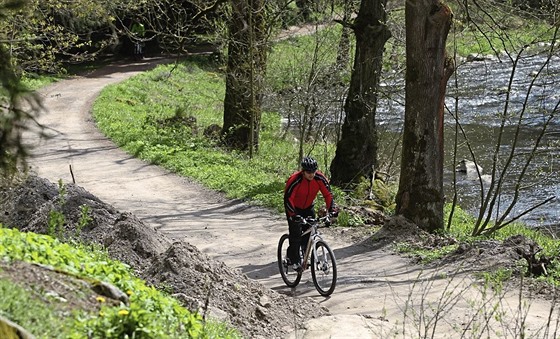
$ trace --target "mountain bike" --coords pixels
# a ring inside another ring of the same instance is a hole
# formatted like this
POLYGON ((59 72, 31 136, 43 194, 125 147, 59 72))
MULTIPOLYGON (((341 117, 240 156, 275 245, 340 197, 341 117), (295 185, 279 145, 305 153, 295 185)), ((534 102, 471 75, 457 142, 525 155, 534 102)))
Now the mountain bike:
POLYGON ((279 240, 277 256, 278 256, 278 265, 282 279, 288 287, 296 287, 299 283, 301 279, 303 271, 310 267, 313 283, 319 293, 323 296, 328 296, 332 294, 336 286, 337 274, 336 260, 333 251, 322 238, 317 228, 326 227, 330 225, 330 215, 316 219, 308 217, 300 221, 300 225, 304 231, 302 235, 310 234, 309 239, 305 247, 300 248, 300 254, 303 259, 300 270, 294 270, 287 260, 287 249, 289 245, 289 234, 283 234, 279 240))

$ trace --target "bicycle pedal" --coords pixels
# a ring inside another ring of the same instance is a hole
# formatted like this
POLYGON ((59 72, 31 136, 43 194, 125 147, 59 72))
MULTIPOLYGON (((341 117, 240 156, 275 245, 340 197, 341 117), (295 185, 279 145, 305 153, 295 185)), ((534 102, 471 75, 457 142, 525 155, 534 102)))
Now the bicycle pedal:
POLYGON ((294 264, 292 267, 294 271, 298 272, 302 272, 303 271, 303 267, 302 266, 298 264, 294 264))

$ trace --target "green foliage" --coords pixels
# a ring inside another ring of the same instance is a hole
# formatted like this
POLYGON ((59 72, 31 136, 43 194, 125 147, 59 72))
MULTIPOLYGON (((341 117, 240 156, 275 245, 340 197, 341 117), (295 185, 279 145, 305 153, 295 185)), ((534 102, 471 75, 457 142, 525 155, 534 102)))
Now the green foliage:
MULTIPOLYGON (((58 185, 58 196, 56 200, 56 204, 55 209, 49 211, 47 225, 47 234, 53 237, 56 237, 61 240, 64 240, 64 227, 66 220, 62 210, 66 202, 65 198, 66 194, 66 187, 60 179, 58 185)), ((79 236, 83 228, 87 226, 92 220, 91 216, 89 214, 90 210, 88 205, 80 205, 80 217, 76 225, 76 236, 79 236)))
POLYGON ((373 181, 372 193, 375 197, 377 202, 382 206, 383 206, 384 210, 387 214, 392 214, 396 208, 395 201, 398 187, 395 185, 388 184, 381 180, 377 179, 373 181))
POLYGON ((337 225, 344 227, 352 227, 361 226, 365 223, 359 215, 350 213, 346 211, 341 211, 338 216, 336 221, 337 225))
MULTIPOLYGON (((81 278, 91 283, 102 280, 112 284, 128 294, 130 302, 128 306, 123 304, 112 307, 106 304, 98 314, 85 311, 67 316, 62 327, 54 326, 53 331, 60 331, 59 337, 70 338, 98 337, 103 338, 122 338, 127 337, 148 338, 189 337, 197 338, 218 337, 234 338, 239 337, 237 333, 220 325, 204 324, 201 316, 182 307, 176 300, 165 295, 136 277, 127 265, 110 259, 105 252, 92 251, 84 247, 74 247, 49 236, 20 232, 14 229, 0 228, 0 256, 5 262, 18 260, 51 266, 61 272, 81 278)), ((46 313, 44 319, 51 319, 56 316, 48 307, 29 299, 29 294, 25 293, 20 296, 24 306, 11 307, 12 304, 0 303, 0 310, 10 318, 21 324, 29 322, 29 313, 23 312, 23 307, 41 310, 46 313)), ((6 288, 2 282, 0 288, 14 295, 20 290, 16 288, 6 288)), ((103 298, 98 298, 99 302, 104 303, 103 298)), ((38 333, 46 333, 42 328, 38 333)))
POLYGON ((94 52, 106 48, 112 37, 108 35, 94 44, 91 39, 93 33, 99 30, 109 29, 114 23, 115 2, 80 0, 74 1, 52 0, 26 0, 26 6, 20 10, 11 12, 0 23, 0 39, 9 45, 15 65, 24 72, 39 73, 43 72, 52 73, 58 73, 62 71, 61 65, 62 61, 82 61, 92 57, 94 52))
POLYGON ((23 85, 27 88, 31 90, 36 90, 43 87, 55 82, 62 78, 57 76, 35 75, 37 74, 26 73, 23 77, 21 81, 23 85))
POLYGON ((513 275, 513 271, 510 269, 502 268, 498 268, 497 270, 489 272, 483 272, 478 274, 483 280, 486 287, 494 290, 498 292, 502 291, 504 283, 510 279, 511 279, 513 275))
POLYGON ((447 245, 439 247, 426 247, 419 244, 408 242, 400 242, 396 244, 396 249, 399 253, 408 254, 418 258, 420 262, 426 264, 442 258, 456 250, 458 248, 458 244, 447 245))
POLYGON ((47 234, 53 237, 57 237, 62 239, 63 235, 62 233, 65 221, 65 218, 62 212, 55 210, 51 210, 49 213, 48 217, 48 221, 47 234))
POLYGON ((81 205, 80 208, 80 217, 78 221, 78 223, 76 227, 76 236, 80 236, 81 232, 85 226, 86 227, 91 221, 93 221, 92 217, 90 215, 90 210, 89 206, 85 205, 81 205))
POLYGON ((381 180, 377 179, 373 181, 373 185, 371 185, 369 179, 363 178, 357 185, 351 194, 354 198, 361 200, 367 199, 364 202, 368 207, 383 211, 387 215, 393 214, 396 206, 396 197, 398 186, 394 183, 387 183, 381 180))
POLYGON ((58 184, 58 188, 57 209, 49 211, 48 220, 47 234, 53 237, 58 237, 59 239, 63 239, 63 235, 65 220, 65 216, 61 211, 65 203, 66 188, 61 179, 59 179, 58 184))

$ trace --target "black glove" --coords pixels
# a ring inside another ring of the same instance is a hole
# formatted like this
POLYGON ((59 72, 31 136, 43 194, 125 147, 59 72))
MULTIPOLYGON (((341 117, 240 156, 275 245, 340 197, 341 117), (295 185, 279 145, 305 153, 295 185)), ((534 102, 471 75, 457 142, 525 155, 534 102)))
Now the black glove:
POLYGON ((333 207, 329 213, 332 217, 337 217, 339 213, 339 211, 338 207, 333 207))

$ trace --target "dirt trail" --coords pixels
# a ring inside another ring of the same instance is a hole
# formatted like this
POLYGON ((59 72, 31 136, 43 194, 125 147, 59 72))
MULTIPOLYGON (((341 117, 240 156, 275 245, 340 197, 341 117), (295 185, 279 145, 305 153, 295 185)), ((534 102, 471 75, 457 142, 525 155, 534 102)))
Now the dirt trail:
MULTIPOLYGON (((455 275, 446 268, 438 270, 423 270, 404 259, 385 250, 347 243, 329 234, 326 239, 335 251, 339 269, 337 290, 330 298, 323 298, 315 291, 308 271, 295 292, 284 286, 277 271, 276 256, 277 241, 287 228, 284 218, 266 210, 223 198, 220 194, 208 190, 195 183, 137 159, 121 150, 99 133, 90 117, 90 106, 103 87, 121 81, 166 60, 152 59, 136 64, 115 64, 82 77, 77 77, 56 83, 41 91, 47 113, 41 116, 40 122, 51 128, 52 139, 44 140, 31 139, 35 147, 31 161, 32 168, 38 175, 53 181, 73 182, 68 165, 72 166, 76 183, 119 210, 132 212, 142 220, 177 240, 183 239, 219 261, 236 268, 275 291, 300 298, 307 297, 319 302, 331 311, 331 318, 311 320, 304 330, 293 331, 289 338, 408 338, 423 337, 432 325, 427 323, 433 315, 430 305, 442 309, 434 338, 480 337, 482 322, 469 323, 483 309, 490 309, 495 303, 489 303, 481 308, 485 300, 472 285, 472 279, 466 275, 455 275), (405 331, 402 325, 403 321, 407 323, 405 331)), ((483 332, 489 337, 516 337, 514 328, 519 321, 519 301, 515 290, 502 298, 499 307, 503 312, 501 321, 490 320, 491 326, 483 332)), ((526 333, 533 334, 546 324, 549 308, 548 302, 540 301, 532 304, 526 320, 526 333)))

